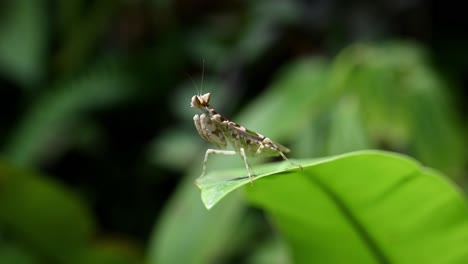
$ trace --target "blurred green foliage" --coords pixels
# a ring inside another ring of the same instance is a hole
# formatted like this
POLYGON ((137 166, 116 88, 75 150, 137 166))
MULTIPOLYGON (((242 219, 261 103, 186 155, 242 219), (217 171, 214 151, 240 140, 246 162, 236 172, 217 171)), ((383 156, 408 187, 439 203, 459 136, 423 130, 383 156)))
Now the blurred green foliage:
MULTIPOLYGON (((368 148, 386 149, 411 155, 426 165, 441 170, 463 187, 467 177, 466 129, 463 85, 467 62, 466 42, 456 30, 458 25, 445 25, 447 20, 438 19, 442 10, 455 13, 462 9, 447 4, 426 14, 425 3, 402 4, 323 1, 312 2, 300 1, 124 1, 96 0, 44 1, 10 0, 0 2, 0 263, 240 263, 285 263, 289 248, 260 212, 247 206, 240 192, 230 195, 208 213, 203 206, 193 182, 200 171, 204 145, 193 127, 189 98, 197 92, 186 72, 200 85, 203 64, 205 73, 203 91, 212 92, 212 104, 229 118, 289 146, 293 157, 317 157, 368 148)), ((242 160, 234 158, 215 157, 209 161, 208 170, 242 166, 242 160)))

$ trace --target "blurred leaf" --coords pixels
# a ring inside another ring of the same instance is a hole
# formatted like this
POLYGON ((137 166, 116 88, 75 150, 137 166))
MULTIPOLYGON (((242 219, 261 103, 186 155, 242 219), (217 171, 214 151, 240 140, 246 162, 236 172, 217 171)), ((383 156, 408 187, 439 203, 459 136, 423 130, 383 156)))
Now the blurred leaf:
POLYGON ((258 245, 258 248, 250 258, 249 258, 247 263, 256 264, 287 264, 292 263, 289 254, 289 250, 286 243, 282 238, 276 235, 267 240, 264 244, 258 245))
POLYGON ((330 122, 333 106, 329 106, 324 108, 322 113, 316 118, 310 119, 305 125, 303 129, 297 131, 290 143, 289 148, 294 151, 294 156, 299 157, 317 157, 325 155, 327 148, 327 144, 329 140, 330 130, 330 122))
POLYGON ((7 232, 16 239, 35 249, 38 253, 51 259, 51 260, 64 262, 79 253, 89 241, 94 230, 94 224, 87 208, 71 193, 57 183, 45 178, 15 168, 0 160, 0 226, 3 232, 7 232))
POLYGON ((354 45, 341 52, 332 65, 329 77, 330 86, 345 92, 342 96, 346 96, 352 93, 358 98, 363 116, 362 121, 365 125, 372 145, 379 148, 384 147, 399 151, 404 150, 418 158, 424 163, 448 173, 451 177, 460 175, 467 152, 464 147, 465 143, 461 135, 461 125, 454 112, 452 100, 446 93, 447 85, 444 81, 431 67, 427 55, 422 47, 408 42, 389 42, 378 45, 354 45))
POLYGON ((0 244, 0 263, 22 264, 29 264, 40 263, 39 261, 32 257, 30 253, 23 249, 16 247, 15 247, 8 245, 3 245, 1 241, 0 244))
POLYGON ((150 153, 149 157, 153 162, 165 167, 174 168, 178 168, 178 169, 187 167, 193 159, 194 154, 198 152, 201 144, 198 138, 198 134, 196 135, 180 130, 171 129, 158 137, 149 151, 150 153))
POLYGON ((336 91, 327 87, 325 80, 327 75, 325 62, 320 59, 314 58, 302 58, 292 62, 282 69, 273 82, 272 87, 252 104, 243 110, 239 119, 235 121, 255 131, 270 135, 273 130, 275 134, 269 137, 279 141, 292 135, 304 128, 310 119, 312 119, 318 115, 326 105, 330 104, 336 97, 336 91))
POLYGON ((361 114, 357 98, 350 96, 341 99, 332 114, 330 134, 328 140, 328 145, 327 154, 334 155, 369 148, 368 138, 365 132, 365 128, 361 119, 361 114))
POLYGON ((237 195, 230 197, 224 201, 226 207, 220 207, 208 212, 206 210, 197 198, 199 193, 194 186, 192 178, 187 178, 179 188, 166 208, 165 214, 161 217, 157 226, 153 233, 148 252, 148 263, 156 263, 160 264, 169 263, 206 263, 223 257, 220 253, 221 249, 230 245, 231 238, 239 226, 244 211, 244 207, 242 202, 237 195), (183 248, 183 254, 180 252, 183 248))
POLYGON ((0 71, 4 71, 7 76, 11 76, 19 83, 29 88, 43 77, 47 45, 47 27, 46 18, 48 17, 46 11, 46 4, 42 1, 16 0, 1 4, 9 9, 1 13, 6 15, 0 19, 0 71))
POLYGON ((245 185, 249 199, 255 204, 267 211, 288 242, 295 263, 397 263, 464 263, 468 261, 468 251, 465 246, 468 239, 468 207, 461 193, 436 172, 422 167, 414 161, 403 156, 377 151, 362 151, 313 161, 303 161, 304 170, 274 169, 269 165, 261 168, 262 172, 270 171, 257 176, 253 188, 245 177, 228 180, 219 179, 220 174, 231 178, 246 174, 243 170, 212 173, 199 183, 207 208, 231 191, 233 182, 239 187, 245 185))
MULTIPOLYGON (((426 81, 433 82, 429 85, 423 84, 425 88, 433 86, 436 91, 432 92, 416 91, 411 95, 407 106, 408 116, 412 118, 411 128, 412 136, 411 146, 416 154, 423 162, 443 171, 457 178, 462 176, 463 166, 467 157, 466 144, 466 138, 463 138, 462 134, 460 121, 452 109, 447 104, 450 102, 440 94, 443 89, 436 80, 432 80, 428 75, 426 81)), ((418 84, 413 85, 415 88, 418 84)))
POLYGON ((104 242, 100 241, 93 246, 89 248, 85 251, 83 251, 81 255, 72 259, 69 259, 68 263, 77 264, 134 264, 143 263, 140 256, 134 252, 132 246, 120 243, 117 241, 110 241, 104 242))
POLYGON ((84 118, 86 113, 92 110, 108 106, 127 98, 131 91, 130 87, 132 83, 129 73, 114 65, 99 65, 78 79, 74 79, 57 83, 53 89, 36 99, 34 105, 27 111, 25 116, 13 132, 4 153, 10 160, 18 164, 36 164, 50 155, 55 154, 49 152, 60 151, 62 142, 67 142, 63 137, 71 136, 74 127, 84 118))
POLYGON ((299 4, 295 1, 251 1, 249 3, 250 7, 247 14, 248 22, 245 26, 245 30, 240 34, 240 38, 236 45, 237 46, 233 55, 231 58, 242 62, 252 63, 266 52, 270 46, 274 45, 282 32, 280 28, 298 21, 300 16, 301 8, 299 4))

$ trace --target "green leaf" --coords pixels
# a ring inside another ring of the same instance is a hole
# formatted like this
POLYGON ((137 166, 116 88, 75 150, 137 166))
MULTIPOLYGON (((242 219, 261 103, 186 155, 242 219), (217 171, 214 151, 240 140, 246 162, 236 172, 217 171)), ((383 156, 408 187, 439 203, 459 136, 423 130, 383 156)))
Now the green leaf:
POLYGON ((41 263, 35 259, 28 251, 22 248, 4 244, 0 241, 0 263, 5 263, 26 264, 30 264, 41 263))
POLYGON ((81 253, 82 249, 89 243, 94 232, 94 223, 89 210, 75 195, 56 182, 46 178, 16 168, 0 160, 0 229, 3 233, 8 234, 8 238, 26 245, 30 252, 52 260, 56 263, 63 263, 81 253))
MULTIPOLYGON (((201 197, 204 204, 207 209, 210 209, 229 193, 246 184, 252 185, 245 168, 240 168, 231 170, 217 171, 210 172, 205 176, 196 180, 195 183, 201 190, 201 197)), ((267 176, 284 173, 289 173, 296 170, 300 170, 299 168, 289 163, 282 162, 280 163, 275 163, 259 166, 255 166, 254 171, 259 174, 253 177, 255 180, 267 176)))
POLYGON ((282 140, 289 137, 304 128, 308 120, 312 119, 318 115, 323 109, 326 106, 336 99, 337 90, 327 87, 325 80, 327 75, 327 67, 325 62, 319 58, 303 58, 295 61, 282 68, 273 82, 270 88, 252 104, 243 109, 242 114, 235 121, 251 129, 261 133, 268 133, 270 137, 278 141, 282 140), (277 125, 280 120, 281 125, 277 125))
POLYGON ((88 248, 82 252, 79 256, 75 256, 67 261, 67 264, 84 264, 82 263, 91 264, 138 264, 142 263, 141 257, 139 255, 141 254, 127 241, 117 240, 96 240, 93 246, 88 248))
POLYGON ((4 15, 0 20, 0 71, 4 71, 8 76, 12 76, 15 80, 22 84, 29 86, 40 80, 43 76, 44 70, 45 57, 47 49, 46 43, 47 39, 47 23, 46 4, 41 1, 18 0, 16 1, 9 1, 6 3, 2 3, 2 7, 6 5, 7 10, 2 10, 4 15))
POLYGON ((375 148, 382 148, 397 151, 404 150, 425 164, 442 171, 455 179, 464 174, 462 173, 467 154, 463 139, 460 119, 454 110, 454 99, 447 93, 449 85, 431 66, 427 52, 421 47, 410 42, 393 41, 376 45, 368 45, 360 44, 351 46, 340 53, 331 65, 328 79, 331 87, 340 87, 343 92, 340 97, 352 95, 358 99, 362 122, 369 138, 369 143, 375 148))
POLYGON ((327 154, 335 155, 353 151, 365 149, 370 147, 369 140, 360 116, 359 99, 353 96, 349 96, 341 99, 333 110, 331 116, 331 127, 327 143, 327 154))
POLYGON ((153 232, 149 247, 147 259, 147 263, 208 263, 214 258, 222 258, 219 252, 232 245, 232 238, 236 229, 231 227, 238 225, 242 219, 245 207, 239 195, 233 194, 224 200, 226 207, 218 207, 208 212, 198 199, 198 193, 191 178, 186 178, 171 201, 158 223, 153 232), (181 249, 183 249, 183 254, 181 254, 181 249))
POLYGON ((468 252, 466 245, 468 238, 468 208, 466 202, 459 192, 441 175, 430 169, 422 167, 415 161, 403 156, 386 152, 374 151, 362 151, 313 161, 299 161, 304 167, 303 171, 286 166, 282 162, 276 170, 273 163, 257 169, 259 174, 251 187, 248 178, 242 177, 232 180, 215 180, 214 176, 225 175, 229 178, 245 175, 245 169, 231 172, 213 173, 198 181, 206 207, 210 208, 228 193, 244 184, 250 201, 265 210, 270 215, 288 243, 295 263, 468 263, 468 252))

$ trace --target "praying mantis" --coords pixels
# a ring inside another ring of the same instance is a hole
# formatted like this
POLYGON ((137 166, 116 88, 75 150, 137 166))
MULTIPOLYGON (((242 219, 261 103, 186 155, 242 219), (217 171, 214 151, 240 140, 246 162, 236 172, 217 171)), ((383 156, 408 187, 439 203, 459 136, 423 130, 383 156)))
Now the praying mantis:
POLYGON ((206 93, 202 95, 194 95, 191 99, 191 107, 200 109, 203 114, 195 114, 193 118, 195 126, 201 138, 215 145, 219 149, 207 149, 204 157, 202 173, 200 178, 204 176, 206 172, 206 166, 209 154, 231 155, 235 155, 239 154, 243 160, 251 183, 253 186, 253 174, 247 159, 249 157, 269 157, 280 156, 285 160, 302 169, 302 166, 296 164, 288 159, 285 154, 291 151, 287 147, 275 142, 261 134, 248 129, 234 122, 229 120, 221 115, 209 104, 210 100, 210 93, 206 93), (234 150, 225 150, 229 142, 234 150))

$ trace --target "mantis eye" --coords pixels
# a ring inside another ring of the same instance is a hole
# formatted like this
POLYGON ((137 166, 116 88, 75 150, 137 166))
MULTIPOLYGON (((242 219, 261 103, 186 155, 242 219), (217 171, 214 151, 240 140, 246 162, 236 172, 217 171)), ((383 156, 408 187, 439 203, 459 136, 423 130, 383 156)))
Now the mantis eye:
POLYGON ((202 106, 202 102, 200 100, 199 96, 195 95, 194 95, 191 100, 191 107, 201 108, 200 107, 202 106))
POLYGON ((202 99, 203 104, 208 104, 210 100, 210 93, 207 93, 201 96, 201 101, 202 99))

